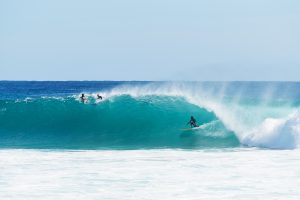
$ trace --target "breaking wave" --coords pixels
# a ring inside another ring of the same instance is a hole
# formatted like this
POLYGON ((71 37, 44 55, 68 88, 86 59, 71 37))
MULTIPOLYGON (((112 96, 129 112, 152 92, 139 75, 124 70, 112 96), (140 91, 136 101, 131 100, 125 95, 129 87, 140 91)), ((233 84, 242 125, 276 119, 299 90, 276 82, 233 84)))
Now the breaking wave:
POLYGON ((290 149, 299 148, 300 124, 300 112, 298 111, 299 103, 284 99, 274 98, 274 92, 269 90, 261 92, 261 95, 245 95, 245 88, 236 89, 233 93, 228 92, 226 84, 221 87, 207 87, 199 83, 152 83, 133 85, 124 84, 113 88, 87 94, 88 101, 84 103, 79 101, 79 95, 64 97, 39 97, 16 100, 0 100, 0 147, 5 148, 60 148, 91 149, 116 148, 124 149, 147 148, 220 148, 245 146, 269 148, 290 149), (197 119, 202 128, 192 131, 182 131, 191 115, 197 119), (105 98, 101 101, 96 100, 96 93, 101 95, 105 98))

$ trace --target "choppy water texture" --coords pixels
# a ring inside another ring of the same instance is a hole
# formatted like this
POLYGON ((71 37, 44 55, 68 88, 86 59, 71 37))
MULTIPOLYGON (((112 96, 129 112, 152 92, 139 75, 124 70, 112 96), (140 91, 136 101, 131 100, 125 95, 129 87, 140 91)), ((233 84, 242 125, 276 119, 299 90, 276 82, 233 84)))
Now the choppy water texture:
POLYGON ((198 149, 209 148, 261 147, 275 149, 294 149, 299 147, 300 125, 300 83, 268 82, 207 82, 203 83, 199 82, 0 82, 0 148, 73 149, 137 149, 170 148, 198 149), (180 129, 187 127, 186 123, 192 114, 203 127, 196 131, 181 131, 180 129), (85 93, 87 97, 87 102, 83 103, 79 100, 80 93, 85 93), (96 99, 97 93, 105 98, 101 101, 96 99))

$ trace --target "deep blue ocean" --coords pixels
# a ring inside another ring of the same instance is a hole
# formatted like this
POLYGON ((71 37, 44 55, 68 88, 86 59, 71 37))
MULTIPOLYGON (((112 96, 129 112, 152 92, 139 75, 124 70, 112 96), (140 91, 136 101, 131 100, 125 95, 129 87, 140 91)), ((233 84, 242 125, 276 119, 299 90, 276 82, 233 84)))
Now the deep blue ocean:
POLYGON ((130 82, 110 81, 0 81, 0 148, 66 149, 162 149, 167 148, 192 149, 250 147, 285 149, 297 148, 299 143, 300 123, 299 117, 300 95, 300 83, 296 82, 148 82, 136 81, 130 82), (193 131, 185 131, 181 129, 188 128, 189 116, 194 116, 201 128, 193 131), (83 92, 86 98, 83 103, 80 98, 83 92), (103 99, 97 99, 97 94, 101 95, 103 99))

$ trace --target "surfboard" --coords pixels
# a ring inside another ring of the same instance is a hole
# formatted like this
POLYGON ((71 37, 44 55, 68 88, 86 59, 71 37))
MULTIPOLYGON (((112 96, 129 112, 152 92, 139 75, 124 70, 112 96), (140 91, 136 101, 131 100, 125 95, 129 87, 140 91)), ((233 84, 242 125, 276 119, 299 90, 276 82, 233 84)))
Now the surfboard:
POLYGON ((190 131, 197 130, 203 128, 202 126, 197 126, 199 127, 187 128, 179 129, 182 131, 190 131))
POLYGON ((193 131, 201 129, 205 129, 207 126, 212 125, 212 124, 217 122, 219 120, 215 120, 207 123, 205 123, 197 127, 189 128, 183 128, 179 130, 181 131, 193 131))

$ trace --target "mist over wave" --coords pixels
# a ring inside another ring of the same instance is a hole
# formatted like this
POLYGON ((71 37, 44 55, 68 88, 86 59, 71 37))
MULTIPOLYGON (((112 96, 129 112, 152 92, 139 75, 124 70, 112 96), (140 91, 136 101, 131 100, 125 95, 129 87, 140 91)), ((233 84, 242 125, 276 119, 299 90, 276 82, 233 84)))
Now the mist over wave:
POLYGON ((207 87, 202 83, 165 83, 163 84, 149 84, 143 87, 134 87, 123 85, 112 90, 104 94, 108 96, 113 96, 123 94, 129 94, 135 97, 147 95, 162 95, 182 97, 188 102, 215 114, 216 118, 221 121, 225 129, 234 133, 242 145, 267 148, 286 149, 299 148, 300 126, 300 122, 299 99, 293 96, 293 89, 283 88, 278 84, 271 84, 271 86, 266 86, 254 95, 252 92, 251 84, 247 84, 236 88, 232 91, 228 91, 228 85, 224 82, 221 86, 215 87, 207 87))
POLYGON ((97 91, 83 91, 89 100, 85 103, 79 101, 80 91, 75 95, 62 96, 56 95, 14 99, 0 99, 0 146, 6 148, 77 148, 81 149, 110 148, 132 149, 137 148, 218 148, 244 146, 285 149, 299 147, 300 124, 299 115, 299 103, 297 99, 289 97, 292 92, 286 89, 281 93, 282 87, 275 85, 259 87, 253 84, 231 85, 234 83, 212 83, 208 84, 196 82, 156 82, 140 84, 125 83, 109 88, 101 88, 97 91), (195 116, 202 128, 192 132, 184 132, 180 130, 185 127, 191 115, 195 116), (103 95, 104 100, 100 101, 96 99, 97 94, 103 95))

